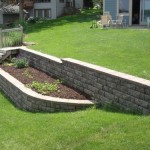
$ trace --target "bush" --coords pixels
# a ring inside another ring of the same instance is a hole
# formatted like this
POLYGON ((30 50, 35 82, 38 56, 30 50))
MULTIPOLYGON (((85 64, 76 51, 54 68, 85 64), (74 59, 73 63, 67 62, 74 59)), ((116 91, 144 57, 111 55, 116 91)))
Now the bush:
POLYGON ((36 23, 36 19, 32 17, 31 17, 29 18, 28 18, 27 22, 32 24, 36 23))
POLYGON ((45 94, 50 93, 57 92, 58 90, 58 84, 61 83, 59 80, 54 81, 56 82, 51 83, 43 82, 45 83, 40 83, 36 81, 34 81, 30 84, 27 85, 27 87, 35 89, 39 92, 38 93, 45 95, 45 94))
POLYGON ((17 21, 14 23, 14 27, 18 27, 20 24, 23 28, 23 31, 26 32, 28 28, 28 22, 25 20, 21 21, 17 21))
POLYGON ((24 68, 28 67, 29 64, 26 58, 13 58, 11 61, 15 67, 21 69, 19 68, 24 68))

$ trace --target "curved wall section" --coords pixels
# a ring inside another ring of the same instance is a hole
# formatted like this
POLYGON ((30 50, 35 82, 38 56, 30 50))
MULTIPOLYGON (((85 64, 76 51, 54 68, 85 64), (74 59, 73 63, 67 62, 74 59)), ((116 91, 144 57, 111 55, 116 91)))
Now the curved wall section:
POLYGON ((92 101, 86 100, 76 100, 66 99, 56 98, 48 96, 44 96, 35 92, 30 89, 25 87, 24 84, 23 84, 7 73, 4 70, 0 69, 0 88, 12 101, 17 107, 23 110, 25 110, 33 112, 48 112, 67 111, 74 111, 79 109, 83 109, 87 107, 92 106, 94 103, 92 101))

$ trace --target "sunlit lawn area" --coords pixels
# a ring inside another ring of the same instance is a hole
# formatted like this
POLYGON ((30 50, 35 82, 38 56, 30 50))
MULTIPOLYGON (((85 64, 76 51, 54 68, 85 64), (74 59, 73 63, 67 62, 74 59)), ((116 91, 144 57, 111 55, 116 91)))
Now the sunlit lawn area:
POLYGON ((31 41, 36 43, 36 45, 31 47, 30 48, 59 57, 69 57, 77 59, 95 64, 107 67, 116 70, 134 75, 148 79, 150 79, 150 35, 150 30, 136 29, 115 29, 101 30, 100 28, 90 29, 91 24, 92 20, 98 13, 91 13, 93 11, 88 11, 89 13, 84 13, 80 15, 60 18, 52 21, 48 21, 45 23, 31 25, 28 30, 28 33, 24 41, 31 41))

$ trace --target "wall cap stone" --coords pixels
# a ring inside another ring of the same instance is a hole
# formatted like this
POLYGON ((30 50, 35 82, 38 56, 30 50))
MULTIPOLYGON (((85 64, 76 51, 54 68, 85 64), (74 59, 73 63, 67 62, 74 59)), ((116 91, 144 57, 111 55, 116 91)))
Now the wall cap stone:
POLYGON ((75 64, 85 67, 89 68, 90 69, 98 71, 96 72, 101 72, 115 77, 127 80, 133 82, 139 83, 140 84, 145 85, 150 87, 150 80, 145 80, 147 79, 142 78, 127 74, 123 73, 113 70, 103 67, 92 64, 77 60, 70 58, 65 58, 61 60, 64 61, 65 61, 75 64))

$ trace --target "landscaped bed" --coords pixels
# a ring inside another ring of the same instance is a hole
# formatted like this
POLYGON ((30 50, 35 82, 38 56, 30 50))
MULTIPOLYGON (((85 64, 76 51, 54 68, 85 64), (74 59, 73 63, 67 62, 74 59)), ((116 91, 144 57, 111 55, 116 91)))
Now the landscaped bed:
POLYGON ((28 87, 35 91, 44 95, 55 97, 70 99, 76 99, 81 100, 90 99, 90 97, 80 92, 75 89, 69 87, 63 84, 64 81, 62 81, 58 79, 52 77, 43 72, 40 71, 36 69, 31 67, 23 68, 17 68, 11 64, 7 63, 3 63, 0 67, 1 68, 17 79, 28 87), (46 87, 47 85, 49 88, 49 90, 40 90, 42 89, 42 85, 46 87), (38 89, 36 88, 34 87, 38 87, 38 89))

